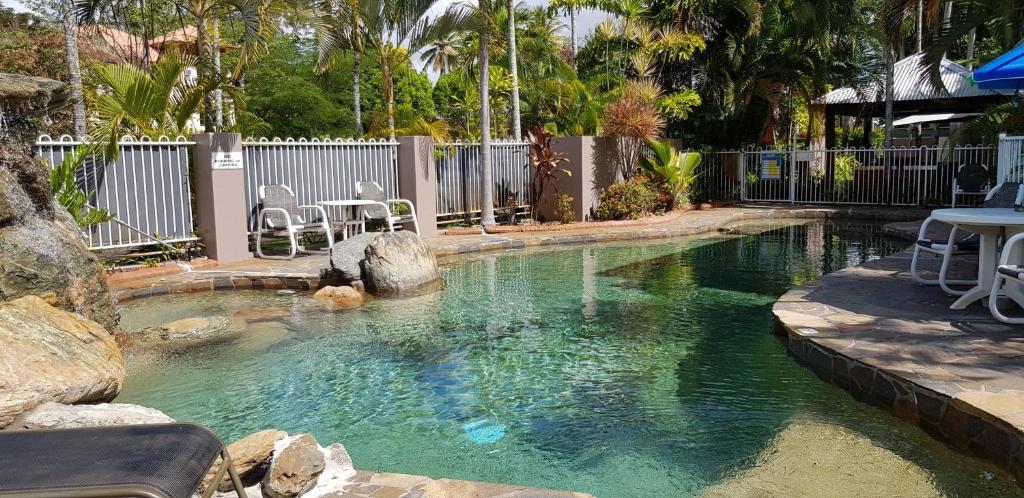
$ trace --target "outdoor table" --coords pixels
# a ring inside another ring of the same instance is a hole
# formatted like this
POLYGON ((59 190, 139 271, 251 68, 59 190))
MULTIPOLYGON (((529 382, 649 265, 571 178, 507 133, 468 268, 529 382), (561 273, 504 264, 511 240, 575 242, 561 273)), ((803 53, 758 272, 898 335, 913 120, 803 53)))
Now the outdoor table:
MULTIPOLYGON (((965 231, 978 233, 980 237, 980 246, 978 258, 978 284, 954 302, 949 309, 964 309, 972 303, 989 296, 995 276, 998 257, 998 237, 1004 228, 1006 237, 1024 232, 1024 213, 1019 213, 1010 208, 954 208, 950 209, 937 209, 932 212, 932 219, 953 225, 957 225, 965 231)), ((1012 260, 1019 260, 1021 255, 1013 255, 1012 260)), ((1022 296, 1010 296, 1017 298, 1022 296)))
POLYGON ((337 224, 342 226, 342 240, 347 240, 350 227, 356 229, 358 233, 364 233, 366 228, 365 219, 362 209, 357 209, 356 219, 349 219, 349 208, 357 208, 367 206, 380 205, 387 209, 387 205, 378 201, 361 199, 321 201, 316 203, 321 206, 326 210, 330 208, 337 208, 340 213, 340 219, 336 221, 331 221, 331 224, 337 224))

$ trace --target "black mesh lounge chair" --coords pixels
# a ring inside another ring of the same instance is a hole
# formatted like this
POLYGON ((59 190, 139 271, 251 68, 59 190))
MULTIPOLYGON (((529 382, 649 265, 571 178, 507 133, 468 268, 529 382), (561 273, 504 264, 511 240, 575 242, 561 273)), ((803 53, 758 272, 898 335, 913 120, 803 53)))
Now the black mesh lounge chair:
POLYGON ((217 436, 204 427, 191 424, 158 424, 49 430, 0 432, 0 497, 40 498, 45 497, 83 498, 94 497, 190 498, 197 492, 205 476, 219 456, 223 458, 215 478, 201 496, 207 498, 213 493, 226 472, 230 477, 239 498, 245 497, 242 484, 223 445, 217 436))

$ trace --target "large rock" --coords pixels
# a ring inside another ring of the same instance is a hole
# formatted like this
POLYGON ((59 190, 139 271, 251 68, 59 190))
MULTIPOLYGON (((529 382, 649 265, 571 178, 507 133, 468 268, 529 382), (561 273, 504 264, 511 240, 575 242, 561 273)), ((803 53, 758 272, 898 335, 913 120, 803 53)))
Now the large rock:
POLYGON ((118 323, 118 315, 100 263, 88 250, 77 227, 66 210, 55 201, 48 178, 49 170, 42 162, 31 157, 32 149, 42 117, 60 107, 67 99, 66 87, 60 82, 39 78, 0 73, 0 110, 3 114, 3 130, 0 134, 0 302, 30 295, 46 296, 59 308, 82 314, 110 329, 118 323))
POLYGON ((301 434, 276 442, 274 456, 262 482, 262 491, 265 498, 289 498, 298 496, 312 489, 317 484, 317 479, 324 470, 326 463, 325 457, 314 437, 308 434, 301 434))
POLYGON ((331 270, 341 281, 346 283, 362 279, 362 263, 365 258, 366 247, 382 234, 375 232, 365 232, 336 243, 332 247, 330 253, 331 270))
POLYGON ((396 293, 419 288, 434 283, 439 283, 441 278, 437 263, 431 250, 415 233, 406 231, 383 233, 365 248, 365 259, 363 263, 364 281, 368 290, 377 294, 396 293))
POLYGON ((121 425, 173 423, 174 419, 156 409, 132 404, 112 403, 69 405, 50 402, 45 402, 19 418, 7 428, 26 429, 53 429, 121 425))
MULTIPOLYGON (((248 487, 261 481, 266 474, 269 465, 273 456, 276 443, 286 438, 288 434, 279 430, 269 429, 252 434, 232 443, 226 447, 236 471, 244 484, 248 487)), ((218 486, 218 491, 223 492, 231 491, 233 487, 229 477, 225 475, 218 486)), ((220 464, 219 457, 217 461, 204 480, 206 484, 213 479, 220 464)))
POLYGON ((69 404, 77 403, 110 401, 118 394, 122 386, 125 373, 121 353, 112 336, 98 324, 52 306, 37 296, 28 296, 0 304, 0 427, 8 425, 19 415, 46 401, 69 404))
POLYGON ((181 348, 230 340, 240 335, 243 330, 243 326, 241 322, 221 316, 205 316, 188 318, 166 323, 160 326, 147 328, 130 335, 131 344, 145 348, 181 348))
POLYGON ((360 292, 349 286, 327 286, 318 290, 313 297, 318 300, 326 304, 332 309, 354 309, 360 307, 364 301, 364 297, 360 292))

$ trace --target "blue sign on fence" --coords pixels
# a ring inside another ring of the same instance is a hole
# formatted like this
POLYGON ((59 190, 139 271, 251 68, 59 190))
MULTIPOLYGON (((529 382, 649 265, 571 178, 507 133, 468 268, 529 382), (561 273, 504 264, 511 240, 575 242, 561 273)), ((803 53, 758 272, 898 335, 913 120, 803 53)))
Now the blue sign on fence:
POLYGON ((782 153, 766 153, 761 155, 760 170, 760 178, 764 180, 776 180, 781 179, 782 153))

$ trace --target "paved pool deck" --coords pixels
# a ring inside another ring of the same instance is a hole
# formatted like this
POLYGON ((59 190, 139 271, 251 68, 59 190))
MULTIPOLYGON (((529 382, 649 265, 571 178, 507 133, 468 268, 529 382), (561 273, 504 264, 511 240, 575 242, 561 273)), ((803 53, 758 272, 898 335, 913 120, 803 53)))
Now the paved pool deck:
MULTIPOLYGON (((510 250, 529 247, 564 245, 645 239, 661 239, 708 233, 736 222, 793 218, 865 218, 892 221, 910 221, 926 217, 926 211, 899 209, 796 207, 787 205, 769 206, 760 205, 716 208, 704 211, 690 211, 662 222, 631 226, 589 227, 583 229, 536 232, 517 232, 497 234, 445 235, 424 239, 442 263, 446 257, 475 252, 510 250)), ((327 255, 300 255, 291 260, 254 259, 222 265, 199 260, 186 272, 176 265, 110 274, 110 282, 117 301, 163 294, 194 291, 256 288, 308 290, 319 288, 321 271, 330 265, 327 255)))

